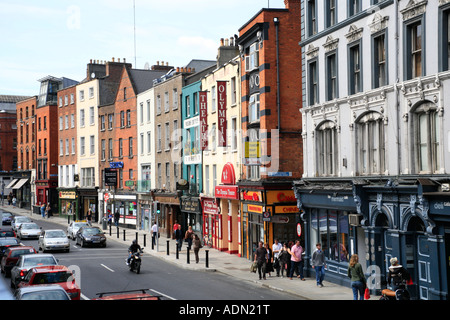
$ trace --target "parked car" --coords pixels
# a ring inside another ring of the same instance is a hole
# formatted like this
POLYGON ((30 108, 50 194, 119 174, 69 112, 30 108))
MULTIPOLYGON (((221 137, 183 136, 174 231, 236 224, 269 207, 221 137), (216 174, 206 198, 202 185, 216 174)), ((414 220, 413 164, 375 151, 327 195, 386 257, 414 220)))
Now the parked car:
POLYGON ((4 238, 0 238, 0 256, 1 258, 4 254, 7 248, 12 247, 21 246, 21 244, 17 238, 9 237, 2 237, 4 238))
POLYGON ((8 277, 9 277, 11 273, 11 269, 15 266, 21 255, 34 254, 38 253, 37 252, 32 246, 20 246, 16 247, 11 247, 7 248, 4 255, 1 260, 0 265, 2 274, 3 272, 8 277))
POLYGON ((7 212, 3 212, 2 215, 2 225, 11 225, 11 223, 14 217, 11 213, 7 212))
POLYGON ((68 294, 72 300, 80 300, 81 291, 79 286, 76 283, 75 278, 72 272, 66 266, 60 265, 56 265, 52 266, 44 266, 31 268, 23 280, 18 284, 18 288, 22 288, 32 286, 44 284, 59 284, 68 294))
POLYGON ((69 253, 70 249, 70 244, 66 234, 63 230, 59 229, 53 229, 47 230, 42 231, 39 237, 38 244, 38 250, 42 250, 44 252, 52 250, 63 250, 69 253))
POLYGON ((39 238, 40 234, 41 234, 42 228, 40 227, 35 223, 31 222, 32 223, 22 223, 19 227, 17 231, 17 236, 19 239, 30 238, 39 238))
POLYGON ((19 288, 15 291, 14 296, 16 300, 71 300, 71 299, 67 292, 58 284, 49 284, 45 285, 38 285, 30 286, 22 288, 19 288))
POLYGON ((15 216, 12 221, 11 224, 13 230, 17 232, 18 227, 23 223, 33 222, 30 217, 24 216, 15 216))
POLYGON ((104 247, 106 247, 106 237, 104 233, 100 228, 96 227, 81 227, 76 234, 76 242, 77 246, 78 244, 82 246, 83 247, 87 245, 98 245, 104 247))
POLYGON ((43 266, 58 265, 58 260, 51 254, 41 254, 37 254, 29 255, 21 255, 17 263, 11 270, 11 287, 16 288, 18 284, 26 275, 31 268, 37 266, 43 266))
POLYGON ((16 237, 16 234, 12 228, 1 228, 0 231, 0 238, 5 237, 16 237))
POLYGON ((80 228, 85 226, 89 226, 87 222, 81 221, 72 221, 69 225, 67 229, 67 231, 68 237, 74 240, 77 232, 80 228))

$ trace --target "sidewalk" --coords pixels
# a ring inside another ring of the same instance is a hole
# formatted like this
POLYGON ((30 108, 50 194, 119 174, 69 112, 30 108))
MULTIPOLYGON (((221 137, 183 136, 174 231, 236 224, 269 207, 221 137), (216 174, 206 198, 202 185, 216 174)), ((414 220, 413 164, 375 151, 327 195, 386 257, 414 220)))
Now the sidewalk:
MULTIPOLYGON (((316 286, 315 277, 304 278, 307 281, 301 281, 295 277, 293 279, 277 277, 275 271, 270 278, 267 274, 266 280, 258 280, 258 274, 250 272, 251 263, 249 260, 214 249, 205 247, 201 248, 199 253, 200 259, 199 264, 195 263, 195 257, 193 251, 190 252, 190 264, 187 263, 187 250, 184 244, 177 260, 175 249, 176 251, 175 241, 161 236, 159 239, 159 246, 152 249, 151 234, 145 231, 132 229, 119 228, 119 237, 117 237, 117 229, 113 226, 111 235, 109 235, 109 228, 104 231, 109 241, 115 241, 124 242, 123 238, 125 229, 125 242, 129 243, 136 238, 136 231, 138 234, 138 241, 141 246, 144 246, 144 233, 146 236, 146 241, 144 253, 154 256, 176 265, 182 268, 210 272, 220 272, 241 280, 255 283, 262 286, 296 295, 304 299, 313 300, 353 300, 352 288, 339 285, 326 281, 326 274, 322 289, 316 286), (208 249, 209 264, 207 268, 205 258, 208 249), (169 243, 169 255, 167 255, 167 243, 169 243)), ((31 216, 33 220, 40 220, 44 219, 40 215, 31 213, 31 210, 6 205, 0 207, 0 209, 16 214, 31 216)), ((63 218, 52 216, 49 221, 60 224, 63 230, 66 231, 68 224, 67 218, 63 218)), ((92 224, 102 228, 102 224, 96 223, 92 224)), ((371 300, 377 299, 372 295, 371 300)))

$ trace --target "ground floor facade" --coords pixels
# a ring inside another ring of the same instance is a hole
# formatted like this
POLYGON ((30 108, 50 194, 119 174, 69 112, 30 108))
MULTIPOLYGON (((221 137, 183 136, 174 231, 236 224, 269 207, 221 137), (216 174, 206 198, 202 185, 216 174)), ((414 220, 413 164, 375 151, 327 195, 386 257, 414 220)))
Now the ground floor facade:
POLYGON ((294 189, 305 230, 305 270, 309 275, 314 273, 310 261, 316 243, 320 242, 325 253, 327 264, 327 280, 340 284, 351 285, 347 275, 348 263, 351 255, 356 253, 368 279, 368 283, 374 294, 379 294, 381 290, 387 287, 387 277, 391 257, 397 257, 401 264, 406 267, 412 276, 413 284, 408 289, 413 299, 432 300, 444 300, 448 298, 449 276, 449 236, 450 232, 445 198, 441 193, 438 200, 435 192, 424 192, 424 190, 437 189, 439 184, 424 182, 429 180, 410 177, 396 182, 362 179, 323 181, 311 179, 294 182, 294 189))

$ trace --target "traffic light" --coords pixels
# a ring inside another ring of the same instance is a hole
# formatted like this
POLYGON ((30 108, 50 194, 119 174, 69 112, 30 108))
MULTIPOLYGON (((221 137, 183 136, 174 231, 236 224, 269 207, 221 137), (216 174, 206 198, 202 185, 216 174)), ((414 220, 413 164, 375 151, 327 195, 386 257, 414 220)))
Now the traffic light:
POLYGON ((158 208, 158 204, 159 202, 157 201, 155 201, 153 202, 154 208, 153 212, 157 213, 155 214, 160 214, 160 210, 158 208))

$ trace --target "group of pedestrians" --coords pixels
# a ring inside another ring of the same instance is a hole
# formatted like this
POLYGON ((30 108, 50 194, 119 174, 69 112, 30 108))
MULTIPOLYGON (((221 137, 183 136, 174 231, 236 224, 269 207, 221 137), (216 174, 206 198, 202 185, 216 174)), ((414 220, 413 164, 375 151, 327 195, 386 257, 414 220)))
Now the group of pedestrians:
POLYGON ((183 241, 187 242, 187 246, 188 250, 193 249, 195 257, 196 263, 199 263, 199 251, 201 247, 202 249, 202 244, 200 239, 197 234, 193 231, 192 226, 188 226, 188 230, 183 234, 181 230, 181 226, 176 220, 173 226, 173 239, 175 239, 177 244, 178 250, 181 251, 183 241))
MULTIPOLYGON (((303 272, 304 266, 303 257, 302 257, 304 250, 300 244, 300 240, 296 240, 295 243, 291 242, 286 242, 282 244, 276 238, 271 248, 260 240, 258 247, 255 252, 254 261, 256 263, 259 277, 259 279, 266 279, 267 272, 271 277, 271 272, 276 271, 277 278, 278 276, 284 277, 284 273, 292 281, 295 272, 299 279, 303 281, 305 280, 303 272)), ((321 245, 318 243, 312 257, 312 266, 316 272, 317 286, 323 287, 325 260, 321 245)))

